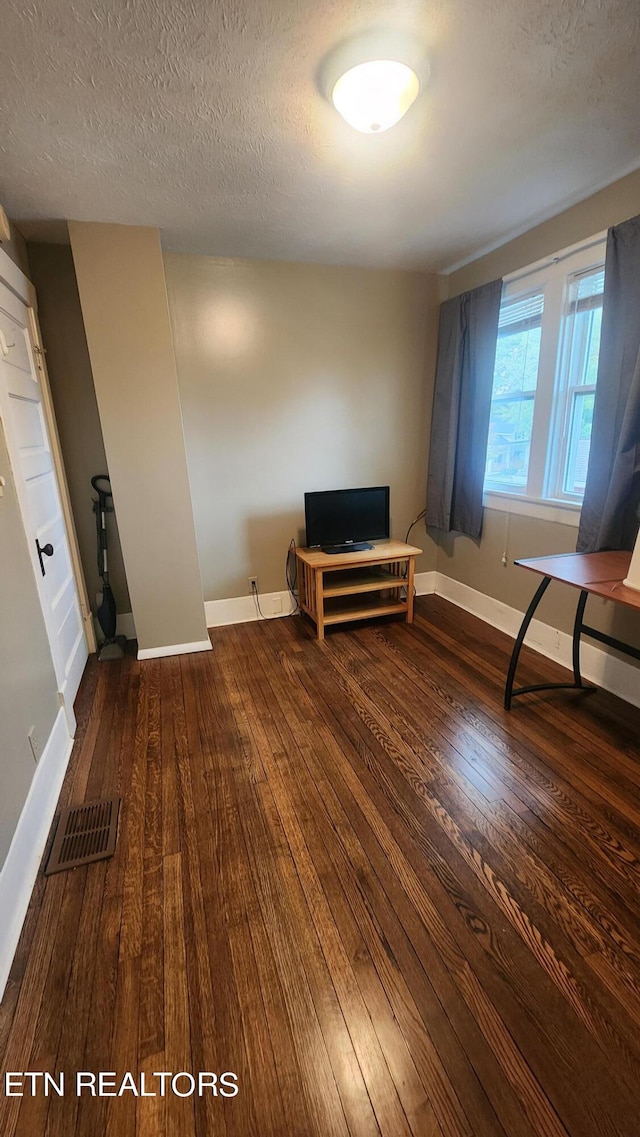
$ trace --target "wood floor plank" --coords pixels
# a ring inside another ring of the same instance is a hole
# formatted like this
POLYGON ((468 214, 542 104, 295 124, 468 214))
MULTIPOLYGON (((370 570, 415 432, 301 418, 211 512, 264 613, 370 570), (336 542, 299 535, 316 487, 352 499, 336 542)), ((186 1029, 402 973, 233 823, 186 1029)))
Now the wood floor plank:
MULTIPOLYGON (((177 853, 164 858, 163 872, 164 882, 164 1001, 165 1021, 164 1026, 165 1044, 164 1053, 168 1070, 176 1072, 191 1072, 191 1045, 186 960, 186 945, 183 892, 183 854, 177 853)), ((194 1131, 194 1110, 192 1097, 181 1097, 172 1092, 167 1098, 167 1128, 178 1137, 187 1137, 194 1131)), ((184 1093, 185 1085, 181 1082, 179 1091, 184 1093)))
MULTIPOLYGON (((137 1072, 139 1002, 140 998, 140 957, 127 955, 119 959, 118 966, 115 1010, 110 1069, 115 1072, 114 1092, 125 1072, 137 1072)), ((105 1132, 105 1137, 135 1137, 137 1099, 129 1089, 120 1096, 107 1099, 105 1132)), ((100 1106, 100 1099, 86 1098, 87 1112, 84 1127, 96 1131, 96 1113, 100 1106)))
POLYGON ((162 777, 161 716, 161 660, 155 660, 150 671, 148 698, 145 795, 144 806, 144 856, 154 858, 163 854, 163 818, 162 814, 163 800, 162 777))
POLYGON ((169 855, 180 851, 180 799, 178 788, 177 744, 175 737, 175 719, 180 710, 184 719, 184 695, 177 684, 176 671, 176 659, 169 657, 161 660, 161 718, 162 844, 162 855, 169 855))
POLYGON ((143 908, 142 917, 144 932, 140 962, 140 995, 137 1057, 143 1063, 152 1055, 164 1052, 165 1045, 164 996, 164 967, 165 963, 164 940, 164 870, 163 857, 156 855, 145 856, 143 880, 143 908))
POLYGON ((128 739, 130 750, 130 778, 126 803, 121 822, 123 839, 122 848, 122 914, 120 944, 120 958, 139 958, 142 950, 142 919, 145 846, 145 815, 147 772, 147 750, 149 739, 149 694, 157 667, 157 661, 152 661, 152 666, 141 670, 133 738, 128 739))

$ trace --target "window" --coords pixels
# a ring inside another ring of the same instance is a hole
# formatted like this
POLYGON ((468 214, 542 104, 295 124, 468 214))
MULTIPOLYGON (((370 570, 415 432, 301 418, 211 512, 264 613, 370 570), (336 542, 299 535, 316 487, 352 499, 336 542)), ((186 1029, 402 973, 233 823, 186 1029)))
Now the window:
POLYGON ((538 377, 544 292, 536 291, 528 294, 503 299, 500 311, 487 457, 486 476, 495 487, 525 490, 527 485, 535 402, 538 377))
POLYGON ((557 459, 552 480, 553 496, 559 499, 566 497, 581 499, 585 488, 599 355, 604 281, 604 267, 572 275, 569 285, 568 306, 564 324, 564 359, 562 369, 563 389, 558 392, 558 444, 556 448, 557 459))
POLYGON ((501 304, 492 397, 484 490, 540 501, 579 506, 585 489, 599 351, 603 296, 605 243, 603 237, 579 249, 570 250, 505 282, 501 304))

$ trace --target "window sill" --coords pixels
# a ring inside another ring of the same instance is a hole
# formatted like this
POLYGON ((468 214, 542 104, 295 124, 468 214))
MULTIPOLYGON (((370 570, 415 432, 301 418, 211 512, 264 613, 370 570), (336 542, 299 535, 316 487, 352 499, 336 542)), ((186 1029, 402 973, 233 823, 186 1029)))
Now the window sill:
POLYGON ((486 491, 483 496, 483 504, 487 508, 502 512, 517 514, 578 528, 580 520, 581 506, 577 504, 544 501, 524 497, 520 495, 504 493, 495 491, 486 491))

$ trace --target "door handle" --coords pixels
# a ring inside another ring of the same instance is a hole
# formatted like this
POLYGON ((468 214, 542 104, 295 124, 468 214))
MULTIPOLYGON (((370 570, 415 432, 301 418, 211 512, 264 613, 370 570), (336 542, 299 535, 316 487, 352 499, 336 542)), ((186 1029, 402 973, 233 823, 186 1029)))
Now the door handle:
POLYGON ((52 544, 48 543, 43 546, 41 546, 38 539, 36 537, 36 546, 38 554, 41 571, 44 577, 46 574, 43 559, 43 555, 50 557, 54 554, 54 548, 52 544))

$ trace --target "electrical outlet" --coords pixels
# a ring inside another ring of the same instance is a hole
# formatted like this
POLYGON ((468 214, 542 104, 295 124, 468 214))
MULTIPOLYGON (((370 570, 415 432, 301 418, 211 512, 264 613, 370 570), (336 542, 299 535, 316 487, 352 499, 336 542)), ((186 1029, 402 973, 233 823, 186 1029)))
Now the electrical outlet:
POLYGON ((35 726, 32 726, 28 733, 28 740, 33 756, 35 762, 37 763, 41 754, 39 738, 35 726))
POLYGON ((258 580, 257 576, 248 576, 248 580, 251 591, 258 591, 258 580))

